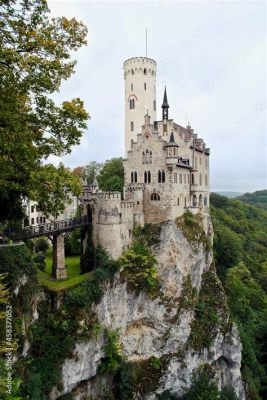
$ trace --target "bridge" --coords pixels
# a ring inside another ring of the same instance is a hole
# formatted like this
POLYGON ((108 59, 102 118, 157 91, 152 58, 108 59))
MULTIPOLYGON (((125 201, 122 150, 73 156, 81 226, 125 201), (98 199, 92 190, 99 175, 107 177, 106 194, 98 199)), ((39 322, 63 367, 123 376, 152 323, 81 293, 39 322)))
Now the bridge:
POLYGON ((89 226, 92 224, 92 215, 89 215, 78 218, 55 221, 33 226, 25 227, 15 231, 13 230, 6 232, 7 236, 15 240, 13 241, 30 239, 42 236, 52 237, 53 249, 52 277, 58 280, 62 280, 67 278, 67 273, 65 263, 65 255, 64 238, 67 233, 72 231, 77 228, 89 226))

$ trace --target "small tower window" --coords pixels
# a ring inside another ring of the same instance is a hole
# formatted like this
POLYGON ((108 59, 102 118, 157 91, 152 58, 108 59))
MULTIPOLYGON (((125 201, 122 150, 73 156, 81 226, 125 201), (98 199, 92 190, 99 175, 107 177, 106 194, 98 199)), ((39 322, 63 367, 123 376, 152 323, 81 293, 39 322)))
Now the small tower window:
POLYGON ((163 169, 162 174, 162 183, 165 183, 165 172, 163 169))
POLYGON ((144 73, 146 76, 147 72, 147 69, 145 67, 144 69, 144 73))
POLYGON ((134 75, 134 70, 132 68, 131 71, 132 75, 134 75))
POLYGON ((134 123, 135 122, 131 121, 131 130, 133 133, 134 129, 134 123))
POLYGON ((146 83, 144 83, 144 89, 146 92, 146 83))
POLYGON ((161 183, 161 171, 158 171, 158 182, 161 183))
POLYGON ((131 91, 133 91, 133 84, 131 82, 131 91))
POLYGON ((137 183, 137 172, 135 171, 134 173, 135 183, 137 183))
POLYGON ((152 172, 148 171, 148 176, 147 177, 148 179, 148 183, 151 183, 151 173, 152 172))
POLYGON ((145 170, 144 175, 144 183, 147 183, 147 173, 145 170))
POLYGON ((152 193, 151 196, 151 201, 160 201, 160 197, 158 193, 152 193))

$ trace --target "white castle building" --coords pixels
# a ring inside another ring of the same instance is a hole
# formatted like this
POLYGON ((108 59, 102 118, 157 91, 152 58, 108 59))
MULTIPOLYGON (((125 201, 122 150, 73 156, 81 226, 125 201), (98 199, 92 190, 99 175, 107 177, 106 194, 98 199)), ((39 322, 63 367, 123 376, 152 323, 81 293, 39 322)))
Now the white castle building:
POLYGON ((135 224, 158 223, 169 220, 173 220, 189 209, 194 213, 206 211, 209 205, 209 157, 210 151, 190 126, 183 127, 169 118, 169 106, 165 89, 162 106, 162 120, 156 120, 156 61, 146 57, 135 57, 124 62, 125 96, 125 133, 124 188, 123 199, 119 192, 106 193, 100 192, 95 184, 86 188, 80 200, 86 210, 91 213, 93 224, 93 236, 95 244, 101 244, 114 258, 118 258, 124 250, 128 248, 132 240, 132 232, 135 224))

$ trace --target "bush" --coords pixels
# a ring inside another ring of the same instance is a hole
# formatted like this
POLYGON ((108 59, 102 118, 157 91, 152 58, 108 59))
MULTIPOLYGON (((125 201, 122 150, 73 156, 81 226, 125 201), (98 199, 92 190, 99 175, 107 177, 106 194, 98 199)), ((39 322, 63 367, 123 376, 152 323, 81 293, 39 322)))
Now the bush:
POLYGON ((153 254, 150 248, 145 244, 140 241, 135 241, 132 246, 131 249, 124 253, 120 259, 120 263, 124 269, 123 273, 125 274, 130 289, 138 293, 143 290, 152 297, 155 297, 158 293, 160 288, 160 284, 159 280, 157 276, 157 271, 155 267, 156 263, 156 259, 153 254))
POLYGON ((205 365, 193 378, 192 385, 188 392, 182 397, 182 400, 219 400, 219 392, 217 387, 214 381, 213 382, 214 377, 214 373, 208 365, 205 365))
POLYGON ((8 273, 8 281, 12 286, 16 286, 18 280, 24 275, 30 276, 34 276, 36 272, 34 268, 31 259, 31 254, 29 248, 24 244, 19 245, 13 245, 5 247, 0 247, 0 273, 8 273))
POLYGON ((111 331, 105 330, 105 336, 106 342, 103 348, 105 356, 102 360, 99 369, 101 373, 112 373, 116 372, 119 368, 123 359, 121 354, 121 350, 119 342, 119 335, 117 331, 111 331))
POLYGON ((41 253, 37 254, 34 258, 33 256, 33 261, 36 265, 39 270, 44 271, 46 266, 45 260, 45 256, 41 253))
POLYGON ((41 252, 45 252, 49 249, 49 245, 48 240, 46 237, 40 237, 35 240, 35 252, 37 253, 41 252))

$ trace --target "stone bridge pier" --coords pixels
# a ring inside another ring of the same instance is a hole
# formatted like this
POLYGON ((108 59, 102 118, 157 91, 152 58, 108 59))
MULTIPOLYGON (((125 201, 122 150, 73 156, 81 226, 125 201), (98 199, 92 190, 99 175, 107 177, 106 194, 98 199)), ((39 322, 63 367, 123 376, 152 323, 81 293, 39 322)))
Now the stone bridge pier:
POLYGON ((53 256, 52 273, 52 277, 58 280, 62 280, 67 278, 67 273, 65 263, 65 259, 64 238, 64 233, 60 233, 62 234, 53 235, 53 256))

